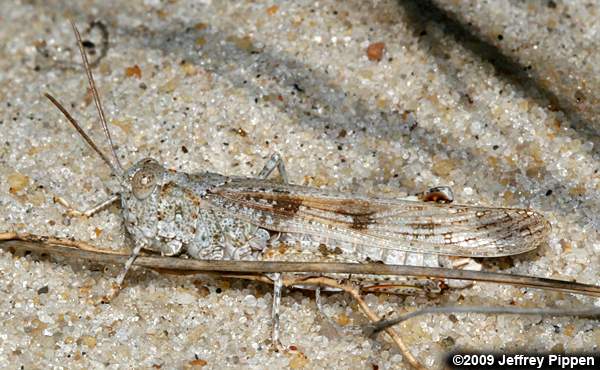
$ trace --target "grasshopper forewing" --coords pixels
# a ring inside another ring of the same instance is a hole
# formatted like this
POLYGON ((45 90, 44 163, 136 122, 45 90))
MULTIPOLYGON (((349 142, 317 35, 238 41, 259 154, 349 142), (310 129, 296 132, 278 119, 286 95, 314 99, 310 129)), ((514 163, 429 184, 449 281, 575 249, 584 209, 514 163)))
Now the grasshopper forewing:
POLYGON ((229 215, 273 231, 314 235, 344 242, 387 250, 469 257, 495 257, 519 254, 534 249, 546 239, 550 226, 543 216, 533 210, 509 208, 497 208, 420 202, 393 198, 375 197, 295 185, 280 184, 265 180, 233 178, 225 184, 212 189, 206 199, 210 205, 225 212, 229 215))

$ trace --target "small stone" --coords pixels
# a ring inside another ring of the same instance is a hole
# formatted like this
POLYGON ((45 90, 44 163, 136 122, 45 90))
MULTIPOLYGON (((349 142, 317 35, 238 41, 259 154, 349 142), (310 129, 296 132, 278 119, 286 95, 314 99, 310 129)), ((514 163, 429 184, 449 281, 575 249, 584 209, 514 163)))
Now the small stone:
POLYGON ((378 62, 382 60, 385 44, 382 42, 377 42, 369 45, 367 49, 367 55, 369 60, 378 62))
POLYGON ((586 192, 585 184, 581 183, 569 189, 569 194, 575 197, 579 196, 583 196, 586 192))
POLYGON ((252 42, 252 40, 250 36, 237 37, 238 36, 231 36, 227 38, 227 41, 231 42, 238 48, 245 51, 250 52, 254 50, 254 46, 252 42))
POLYGON ((526 170, 526 175, 531 178, 540 178, 542 173, 543 169, 541 166, 537 166, 536 165, 532 166, 529 166, 526 170))
POLYGON ((142 76, 142 72, 140 67, 137 64, 131 67, 127 67, 125 70, 125 76, 128 77, 134 77, 140 79, 142 76))
POLYGON ((243 300, 244 305, 250 307, 255 307, 257 304, 257 300, 255 296, 253 295, 247 295, 243 300))
POLYGON ((575 326, 572 324, 567 324, 564 329, 564 334, 568 337, 573 337, 573 336, 575 332, 575 326))
POLYGON ((101 63, 98 69, 102 75, 109 75, 112 71, 112 70, 109 63, 101 63))
POLYGON ((560 353, 565 351, 563 343, 558 343, 552 347, 550 351, 560 353))
POLYGON ((207 365, 207 361, 206 361, 202 359, 196 359, 191 361, 183 367, 186 369, 194 369, 201 368, 207 365))
MULTIPOLYGON (((51 315, 47 312, 41 311, 38 312, 39 321, 45 324, 51 324, 55 323, 55 321, 51 315)), ((42 328, 44 329, 48 328, 47 327, 47 325, 42 328)))
POLYGON ((110 122, 111 125, 114 125, 118 127, 125 132, 128 137, 132 132, 132 127, 133 123, 131 119, 125 119, 121 120, 117 119, 111 119, 110 122))
POLYGON ((198 72, 198 70, 194 64, 185 62, 187 63, 185 63, 182 64, 182 69, 186 76, 193 76, 197 74, 198 72))
POLYGON ((567 240, 563 239, 562 238, 559 242, 564 252, 565 253, 569 253, 571 252, 573 248, 571 243, 567 240))
POLYGON ((444 338, 440 341, 440 345, 441 345, 443 349, 448 350, 452 348, 455 344, 455 341, 453 337, 449 336, 444 338))
POLYGON ((209 26, 205 23, 200 22, 198 23, 193 27, 197 30, 200 31, 201 31, 207 28, 209 26))
POLYGON ((176 89, 179 84, 179 78, 175 77, 174 77, 160 87, 159 88, 159 92, 162 93, 171 93, 176 89))
POLYGON ((344 312, 336 317, 336 321, 339 325, 344 326, 348 325, 350 322, 350 318, 344 312))
POLYGON ((447 177, 452 170, 454 169, 455 165, 454 161, 450 159, 437 159, 434 157, 432 168, 432 172, 436 175, 442 177, 447 177))
POLYGON ((320 329, 318 333, 322 336, 330 340, 336 340, 338 339, 335 339, 340 337, 339 333, 337 329, 330 320, 324 319, 320 324, 320 329))
POLYGON ((202 281, 197 280, 193 282, 193 283, 200 297, 205 297, 209 295, 210 294, 210 290, 204 285, 202 281))
POLYGON ((85 335, 80 338, 80 343, 88 347, 89 348, 93 348, 96 346, 97 342, 95 338, 94 337, 85 335))
POLYGON ((16 172, 14 172, 7 176, 7 181, 9 185, 9 190, 11 194, 14 194, 22 190, 27 186, 29 182, 29 178, 26 176, 21 174, 21 173, 14 171, 16 172))
POLYGON ((45 294, 47 294, 49 292, 49 288, 46 284, 46 286, 44 286, 38 289, 37 292, 38 295, 45 294))
POLYGON ((205 45, 206 43, 206 38, 201 36, 196 38, 195 43, 196 46, 201 47, 205 45))
POLYGON ((296 352, 291 358, 289 363, 289 367, 292 369, 300 369, 305 367, 309 362, 308 358, 301 352, 296 352))
POLYGON ((278 10, 278 6, 276 5, 274 5, 267 8, 266 11, 268 15, 272 16, 277 13, 278 10))
POLYGON ((178 292, 172 296, 172 298, 173 302, 184 305, 192 304, 196 302, 196 297, 191 294, 184 292, 178 292))

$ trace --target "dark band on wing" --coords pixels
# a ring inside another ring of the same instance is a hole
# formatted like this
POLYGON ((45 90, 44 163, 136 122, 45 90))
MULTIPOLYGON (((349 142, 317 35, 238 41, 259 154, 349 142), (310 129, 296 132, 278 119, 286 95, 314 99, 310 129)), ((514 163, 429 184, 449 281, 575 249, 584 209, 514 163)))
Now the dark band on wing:
POLYGON ((296 214, 299 210, 302 204, 301 200, 297 198, 287 197, 279 197, 273 204, 273 209, 276 211, 290 216, 296 214))
POLYGON ((374 224, 375 222, 374 218, 372 217, 375 212, 355 213, 338 210, 338 213, 343 215, 350 216, 352 220, 350 227, 355 230, 364 230, 368 228, 368 226, 374 224))
POLYGON ((374 222, 373 219, 366 215, 354 215, 356 216, 352 216, 353 221, 351 227, 352 229, 357 230, 363 230, 368 228, 368 226, 374 222))
POLYGON ((260 204, 261 201, 269 201, 273 210, 278 213, 288 216, 292 216, 299 212, 301 206, 326 211, 332 211, 338 214, 346 216, 350 218, 349 227, 355 230, 364 230, 376 222, 374 216, 377 210, 368 210, 368 205, 346 200, 331 204, 326 204, 309 198, 290 195, 282 191, 278 191, 276 196, 266 193, 261 198, 254 194, 246 194, 242 197, 256 204, 260 204))

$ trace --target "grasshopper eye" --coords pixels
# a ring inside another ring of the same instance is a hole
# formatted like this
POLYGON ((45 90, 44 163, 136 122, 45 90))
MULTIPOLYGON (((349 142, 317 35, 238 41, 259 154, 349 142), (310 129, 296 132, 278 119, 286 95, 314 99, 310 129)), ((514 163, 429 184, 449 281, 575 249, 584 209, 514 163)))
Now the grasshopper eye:
POLYGON ((156 186, 157 182, 157 174, 155 170, 150 168, 142 168, 135 174, 131 181, 132 190, 133 194, 137 199, 142 200, 148 197, 154 190, 156 186))

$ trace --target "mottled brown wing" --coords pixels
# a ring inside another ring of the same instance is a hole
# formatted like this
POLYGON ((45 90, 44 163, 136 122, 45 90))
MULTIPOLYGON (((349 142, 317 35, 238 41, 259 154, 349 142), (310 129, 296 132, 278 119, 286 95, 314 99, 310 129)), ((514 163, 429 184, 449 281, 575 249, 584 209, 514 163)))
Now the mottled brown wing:
POLYGON ((233 178, 227 184, 211 189, 206 199, 208 206, 269 230, 313 235, 355 244, 392 250, 471 257, 487 257, 513 255, 534 249, 546 239, 550 227, 547 221, 537 212, 524 209, 497 208, 451 205, 368 196, 359 194, 338 192, 302 186, 278 184, 270 181, 241 178, 233 178))

